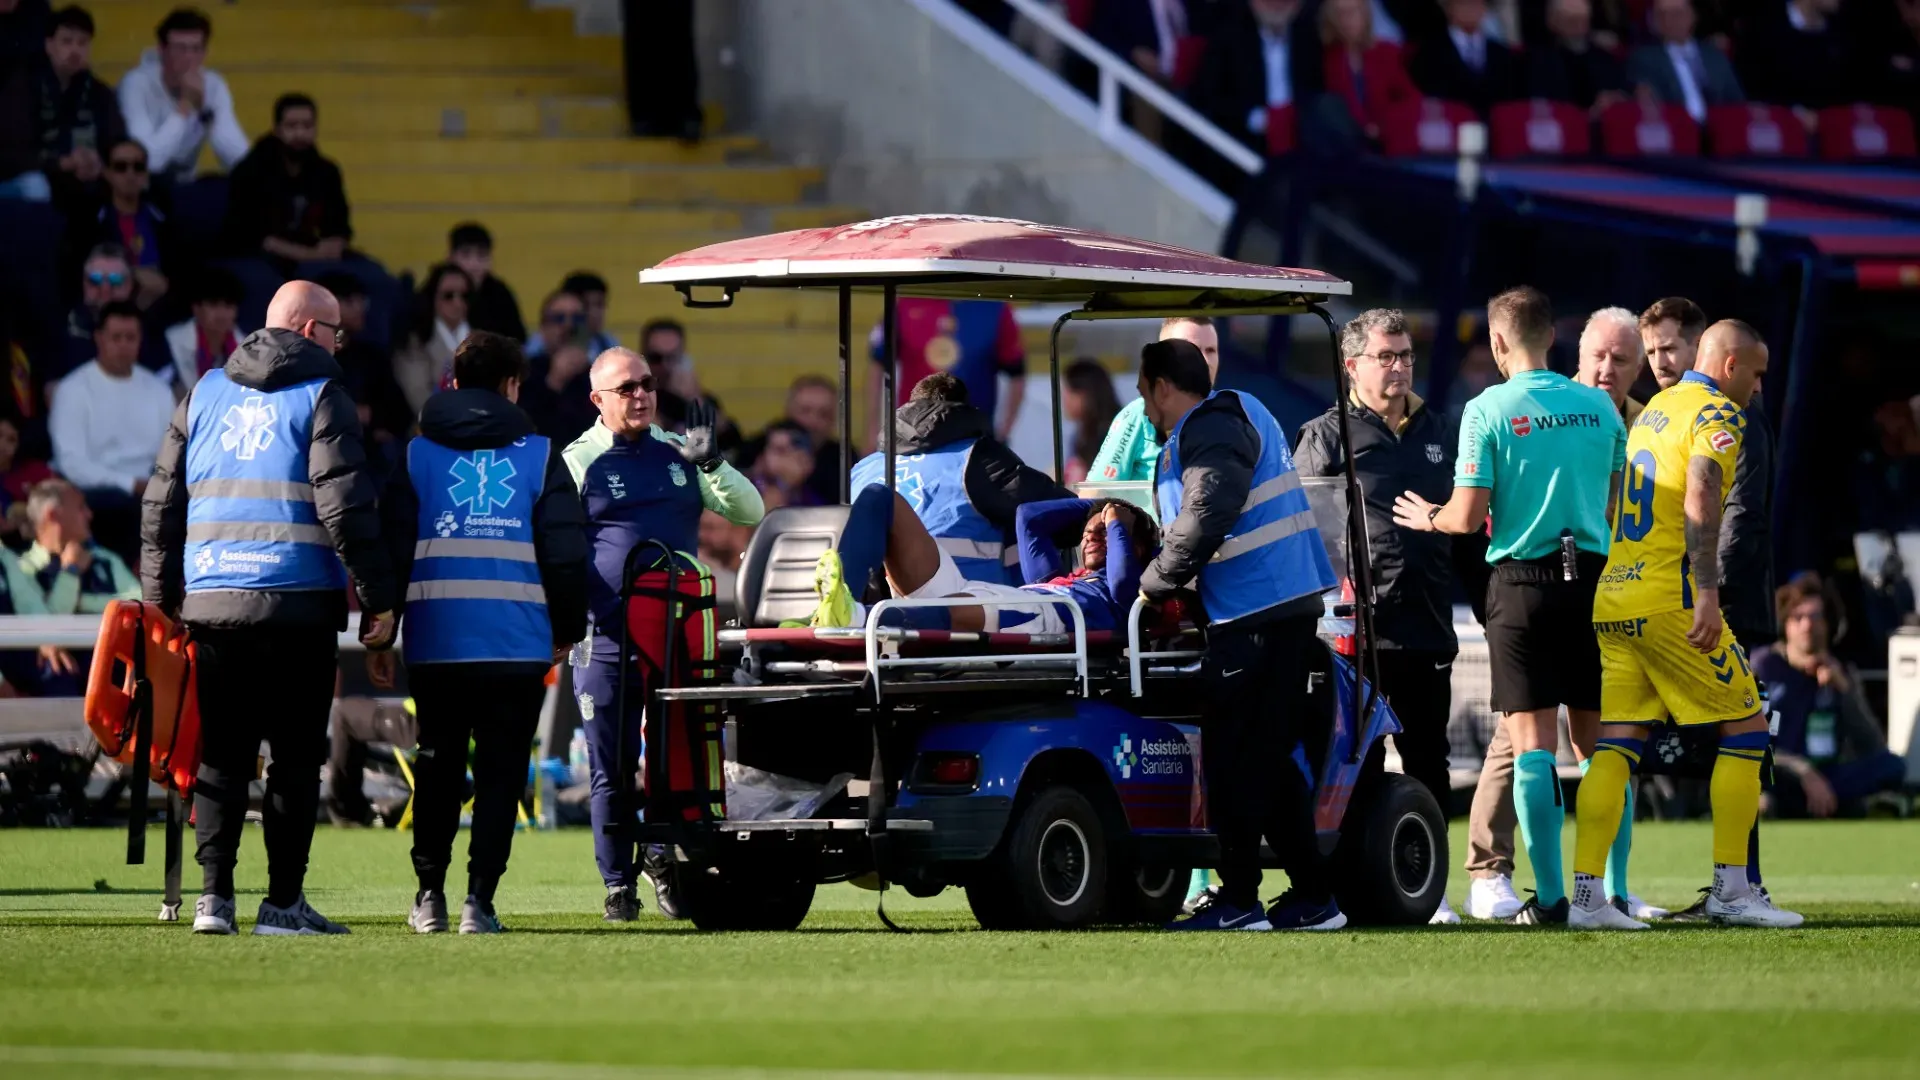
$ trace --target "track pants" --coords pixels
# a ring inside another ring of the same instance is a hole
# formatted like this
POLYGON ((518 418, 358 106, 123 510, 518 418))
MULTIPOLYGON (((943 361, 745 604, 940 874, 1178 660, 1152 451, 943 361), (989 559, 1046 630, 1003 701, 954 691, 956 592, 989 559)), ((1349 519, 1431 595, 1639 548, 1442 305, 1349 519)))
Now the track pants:
POLYGON ((488 903, 508 864, 519 803, 527 785, 529 756, 545 693, 544 678, 538 673, 495 673, 484 663, 410 664, 408 674, 419 724, 419 748, 414 767, 415 782, 412 859, 421 889, 444 890, 465 791, 471 739, 473 786, 473 810, 469 844, 468 893, 488 903))
POLYGON ((238 628, 192 627, 200 659, 196 678, 202 718, 203 755, 195 792, 197 859, 203 870, 203 892, 232 897, 233 871, 263 737, 271 749, 263 811, 263 833, 269 869, 268 901, 280 907, 292 904, 302 891, 318 806, 320 769, 328 754, 327 728, 337 669, 337 637, 328 627, 281 627, 269 625, 238 628))
POLYGON ((1325 861, 1318 848, 1310 789, 1292 754, 1301 740, 1302 723, 1309 714, 1308 650, 1316 647, 1317 614, 1278 619, 1244 629, 1229 627, 1210 633, 1202 668, 1207 698, 1202 724, 1202 743, 1210 822, 1222 845, 1219 870, 1223 900, 1245 909, 1258 905, 1262 874, 1259 848, 1263 834, 1296 888, 1311 899, 1323 899, 1331 893, 1325 861))
POLYGON ((589 664, 574 671, 574 686, 589 753, 590 793, 589 805, 596 862, 607 887, 634 885, 636 878, 631 841, 608 833, 608 826, 619 823, 622 812, 638 813, 641 783, 638 773, 642 750, 642 721, 647 686, 640 665, 629 669, 625 716, 616 718, 616 695, 619 669, 617 644, 596 634, 589 664), (634 802, 625 812, 622 808, 620 776, 633 777, 634 802), (624 756, 616 754, 624 727, 624 756))
MULTIPOLYGON (((1455 653, 1385 649, 1378 652, 1381 690, 1404 730, 1392 737, 1404 774, 1422 783, 1432 793, 1443 815, 1448 815, 1451 798, 1447 728, 1451 705, 1451 676, 1455 653)), ((1374 777, 1382 771, 1385 743, 1377 743, 1369 752, 1366 774, 1374 777)))

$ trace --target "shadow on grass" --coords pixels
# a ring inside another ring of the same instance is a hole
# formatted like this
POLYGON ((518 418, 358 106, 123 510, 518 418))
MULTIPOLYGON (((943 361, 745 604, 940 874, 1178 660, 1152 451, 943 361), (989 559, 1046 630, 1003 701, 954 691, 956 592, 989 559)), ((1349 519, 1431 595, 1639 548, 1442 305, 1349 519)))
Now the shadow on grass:
POLYGON ((144 895, 159 896, 164 895, 164 890, 159 888, 148 889, 91 886, 85 887, 51 888, 12 888, 0 889, 0 897, 43 897, 109 895, 130 896, 144 895))

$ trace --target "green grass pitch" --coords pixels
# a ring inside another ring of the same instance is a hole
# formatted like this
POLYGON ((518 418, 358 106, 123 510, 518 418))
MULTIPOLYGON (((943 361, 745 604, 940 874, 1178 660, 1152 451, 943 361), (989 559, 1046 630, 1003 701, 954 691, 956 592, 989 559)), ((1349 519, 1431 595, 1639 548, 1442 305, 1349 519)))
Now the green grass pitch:
MULTIPOLYGON (((403 925, 412 890, 406 833, 319 830, 308 883, 311 901, 355 930, 351 938, 194 938, 183 924, 157 924, 160 868, 122 865, 123 835, 112 831, 0 832, 0 1077, 438 1077, 561 1080, 985 1076, 1237 1076, 1734 1078, 1920 1077, 1920 826, 1906 821, 1767 825, 1768 882, 1780 901, 1809 915, 1808 927, 1790 933, 1673 926, 1634 936, 1489 926, 1303 935, 1106 932, 1019 935, 976 931, 958 891, 920 902, 891 891, 888 911, 918 934, 888 934, 872 916, 873 894, 842 886, 823 891, 806 926, 792 934, 705 935, 648 914, 635 926, 605 927, 586 831, 520 835, 498 906, 513 933, 495 938, 410 936, 403 925)), ((1642 824, 1636 832, 1635 891, 1677 908, 1706 882, 1709 838, 1705 824, 1642 824)), ((265 879, 258 829, 249 827, 240 875, 240 912, 248 925, 265 879)), ((1454 871, 1452 898, 1464 900, 1464 876, 1454 871)))

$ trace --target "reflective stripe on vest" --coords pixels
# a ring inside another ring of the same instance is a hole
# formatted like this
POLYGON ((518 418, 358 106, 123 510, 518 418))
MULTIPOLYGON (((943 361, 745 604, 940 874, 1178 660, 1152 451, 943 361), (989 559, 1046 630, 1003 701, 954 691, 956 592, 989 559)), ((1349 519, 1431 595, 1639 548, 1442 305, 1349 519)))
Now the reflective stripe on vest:
MULTIPOLYGON (((976 439, 963 439, 921 453, 895 455, 895 490, 911 505, 941 549, 953 558, 957 568, 966 580, 1020 585, 1018 550, 1005 531, 995 526, 974 508, 966 492, 966 469, 976 439)), ((851 486, 855 496, 866 487, 885 484, 885 453, 877 451, 858 462, 851 473, 851 486)))
POLYGON ((326 379, 315 379, 272 391, 241 386, 216 369, 196 383, 189 402, 185 475, 188 505, 184 566, 187 592, 226 590, 295 591, 345 588, 346 578, 330 534, 319 520, 308 473, 314 409, 326 379))
MULTIPOLYGON (((1257 399, 1231 391, 1219 391, 1215 394, 1236 394, 1260 443, 1252 485, 1228 536, 1197 576, 1197 588, 1209 617, 1216 623, 1225 623, 1300 597, 1324 591, 1338 584, 1278 423, 1257 399)), ((1156 498, 1162 522, 1171 522, 1179 513, 1184 494, 1178 437, 1188 417, 1182 417, 1164 446, 1157 471, 1156 498)))
POLYGON ((545 479, 550 443, 542 436, 529 436, 503 448, 459 451, 419 436, 408 445, 406 467, 419 500, 413 570, 406 596, 404 649, 409 664, 497 661, 551 662, 554 646, 534 541, 533 510, 545 479))

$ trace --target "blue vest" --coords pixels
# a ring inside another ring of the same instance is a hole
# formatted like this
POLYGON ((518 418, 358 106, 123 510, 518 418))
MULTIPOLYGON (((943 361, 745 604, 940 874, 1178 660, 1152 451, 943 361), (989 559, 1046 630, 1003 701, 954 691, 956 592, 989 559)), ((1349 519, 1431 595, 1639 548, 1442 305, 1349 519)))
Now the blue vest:
POLYGON ((190 396, 186 449, 187 533, 184 551, 185 588, 188 593, 215 590, 292 591, 345 589, 347 579, 330 535, 317 518, 308 460, 315 404, 326 379, 314 379, 275 391, 256 390, 231 382, 219 368, 199 380, 190 396))
POLYGON ((453 450, 420 436, 408 445, 406 468, 419 500, 413 568, 406 598, 404 650, 409 664, 502 661, 552 662, 554 643, 534 542, 533 510, 546 474, 550 443, 536 434, 499 449, 453 450))
MULTIPOLYGON (((1226 540, 1198 573, 1196 586, 1209 617, 1214 624, 1226 623, 1300 597, 1326 591, 1337 584, 1282 431, 1268 410, 1251 396, 1228 390, 1214 394, 1235 394, 1255 429, 1260 448, 1248 495, 1226 540)), ((1174 428, 1163 449, 1156 469, 1155 492, 1161 523, 1171 523, 1180 513, 1184 491, 1178 439, 1191 410, 1174 428)))
MULTIPOLYGON (((1010 543, 1007 534, 986 519, 973 507, 966 493, 965 474, 975 439, 962 439, 922 453, 895 455, 895 489, 912 507, 940 548, 949 554, 966 580, 1021 585, 1017 545, 1010 543)), ((855 495, 868 486, 885 485, 885 453, 877 451, 858 462, 851 473, 851 487, 855 495)))

